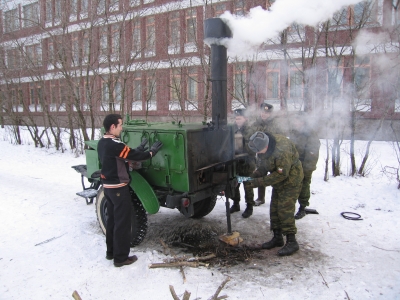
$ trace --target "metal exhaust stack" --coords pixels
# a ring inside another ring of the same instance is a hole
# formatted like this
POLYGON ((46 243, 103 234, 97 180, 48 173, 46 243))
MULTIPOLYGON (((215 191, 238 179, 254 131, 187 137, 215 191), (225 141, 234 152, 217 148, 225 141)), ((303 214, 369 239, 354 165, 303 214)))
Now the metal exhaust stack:
POLYGON ((212 122, 217 129, 227 124, 227 47, 218 44, 221 39, 233 37, 230 28, 219 18, 211 18, 204 21, 204 40, 211 39, 211 70, 212 92, 212 122))

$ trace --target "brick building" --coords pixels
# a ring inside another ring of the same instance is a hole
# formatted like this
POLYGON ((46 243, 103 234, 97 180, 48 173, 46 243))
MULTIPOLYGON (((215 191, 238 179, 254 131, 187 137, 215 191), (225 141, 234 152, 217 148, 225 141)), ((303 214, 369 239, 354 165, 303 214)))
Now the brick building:
MULTIPOLYGON (((149 120, 172 120, 196 121, 205 120, 210 114, 209 47, 203 43, 203 20, 229 11, 236 15, 244 15, 250 8, 258 6, 268 10, 274 1, 244 0, 215 1, 117 0, 3 0, 1 4, 0 53, 1 93, 2 117, 9 123, 32 118, 46 123, 49 119, 68 121, 69 126, 81 126, 83 121, 94 125, 105 113, 114 111, 149 120)), ((389 0, 366 0, 338 11, 330 21, 311 28, 293 23, 277 36, 267 40, 251 58, 230 58, 228 69, 228 108, 257 105, 265 100, 283 111, 304 110, 324 115, 337 110, 354 113, 363 118, 380 118, 399 119, 400 111, 398 70, 392 67, 398 63, 398 2, 389 0), (361 30, 378 35, 384 34, 387 39, 361 54, 354 47, 354 39, 361 30), (387 65, 383 68, 383 58, 387 65)))

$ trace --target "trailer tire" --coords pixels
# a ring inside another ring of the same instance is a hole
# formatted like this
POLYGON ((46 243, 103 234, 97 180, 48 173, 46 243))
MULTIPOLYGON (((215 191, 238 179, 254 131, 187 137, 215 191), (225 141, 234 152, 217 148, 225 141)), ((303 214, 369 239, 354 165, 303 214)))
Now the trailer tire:
MULTIPOLYGON (((147 215, 145 210, 141 202, 136 196, 132 190, 131 193, 132 204, 131 223, 131 239, 130 244, 132 248, 140 244, 146 236, 148 223, 147 220, 147 215)), ((96 213, 99 224, 101 229, 104 234, 106 234, 106 227, 108 214, 107 211, 107 201, 104 194, 104 189, 105 188, 101 187, 98 192, 96 199, 96 213)))
POLYGON ((216 204, 217 199, 217 195, 214 195, 203 200, 195 203, 194 206, 194 215, 190 218, 198 219, 203 217, 209 214, 214 208, 216 204))

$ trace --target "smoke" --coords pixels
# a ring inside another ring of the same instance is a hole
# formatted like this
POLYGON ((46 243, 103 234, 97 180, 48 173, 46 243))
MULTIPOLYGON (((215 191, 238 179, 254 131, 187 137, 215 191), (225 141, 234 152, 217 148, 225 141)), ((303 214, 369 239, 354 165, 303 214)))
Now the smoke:
POLYGON ((252 8, 246 16, 237 16, 233 15, 229 12, 222 13, 221 18, 225 19, 233 34, 233 38, 224 41, 225 45, 231 53, 238 55, 243 55, 249 51, 253 51, 259 47, 262 43, 269 39, 277 37, 279 33, 294 23, 305 25, 314 26, 333 17, 334 13, 346 6, 361 2, 361 0, 278 0, 271 6, 270 10, 263 10, 260 6, 252 8))

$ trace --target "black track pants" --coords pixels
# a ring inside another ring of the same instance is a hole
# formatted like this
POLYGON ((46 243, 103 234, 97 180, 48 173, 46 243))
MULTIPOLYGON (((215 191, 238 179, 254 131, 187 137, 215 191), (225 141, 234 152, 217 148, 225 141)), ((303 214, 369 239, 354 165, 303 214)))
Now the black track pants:
POLYGON ((106 235, 107 253, 113 253, 114 258, 114 262, 119 263, 123 262, 128 258, 130 250, 131 230, 131 216, 132 206, 131 197, 128 185, 120 188, 105 188, 104 191, 107 202, 108 217, 107 222, 106 235))

